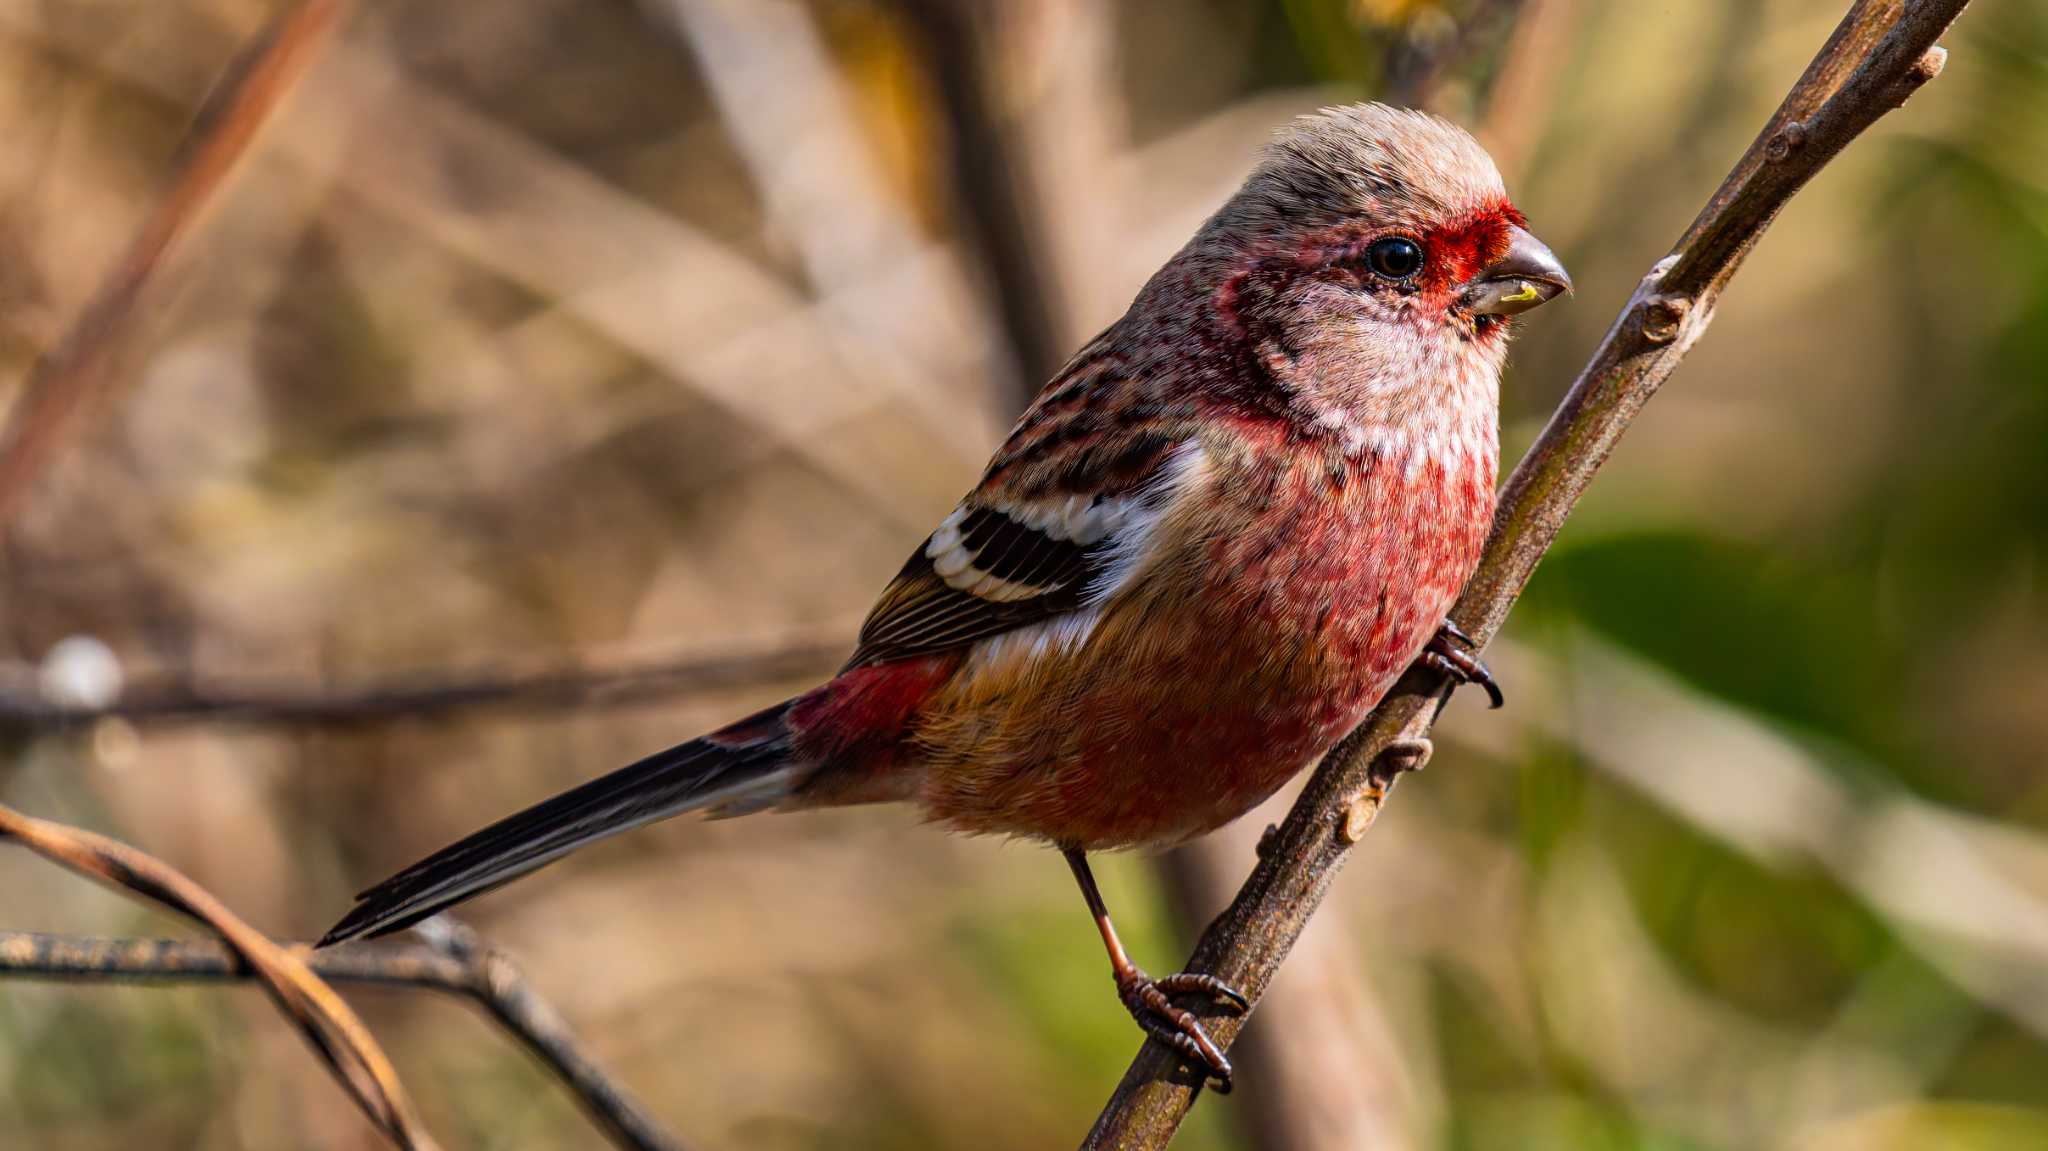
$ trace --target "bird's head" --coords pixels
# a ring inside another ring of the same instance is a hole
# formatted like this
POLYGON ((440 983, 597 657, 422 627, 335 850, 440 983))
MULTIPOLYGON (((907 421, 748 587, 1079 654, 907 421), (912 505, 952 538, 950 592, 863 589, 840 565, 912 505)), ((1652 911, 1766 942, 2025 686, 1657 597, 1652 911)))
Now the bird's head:
POLYGON ((1297 119, 1279 134, 1243 188, 1211 219, 1185 256, 1202 268, 1208 305, 1224 330, 1244 338, 1275 375, 1304 387, 1342 392, 1347 402, 1398 395, 1477 373, 1490 388, 1503 360, 1509 319, 1570 290, 1571 281, 1558 259, 1528 230, 1489 156, 1467 132, 1435 116, 1370 104, 1334 108, 1297 119))

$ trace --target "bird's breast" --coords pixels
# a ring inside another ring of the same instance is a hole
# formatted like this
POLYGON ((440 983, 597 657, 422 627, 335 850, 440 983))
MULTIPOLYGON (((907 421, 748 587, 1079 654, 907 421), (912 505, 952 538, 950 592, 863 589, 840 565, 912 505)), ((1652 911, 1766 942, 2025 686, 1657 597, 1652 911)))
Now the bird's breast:
POLYGON ((1335 693, 1342 684, 1372 684, 1401 670, 1433 633, 1474 565, 1492 514, 1494 470, 1491 452, 1470 452, 1405 459, 1370 451, 1356 453, 1300 449, 1227 487, 1236 506, 1223 514, 1238 521, 1211 535, 1207 568, 1213 599, 1241 617, 1243 642, 1269 662, 1285 664, 1308 691, 1320 684, 1335 693))

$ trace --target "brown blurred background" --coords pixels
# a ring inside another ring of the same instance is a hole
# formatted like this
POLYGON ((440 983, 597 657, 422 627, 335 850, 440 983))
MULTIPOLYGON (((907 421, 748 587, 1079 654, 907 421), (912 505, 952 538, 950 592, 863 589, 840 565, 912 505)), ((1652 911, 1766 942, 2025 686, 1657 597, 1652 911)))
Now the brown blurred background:
MULTIPOLYGON (((359 886, 498 815, 798 688, 845 652, 868 600, 967 485, 1034 383, 1105 322, 1239 180, 1273 125, 1320 104, 1397 94, 1473 125, 1580 290, 1527 322, 1506 387, 1506 453, 1526 445, 1638 278, 1678 235, 1842 12, 1838 0, 1446 0, 500 0, 361 4, 154 285, 115 360, 107 404, 39 480, 0 541, 0 686, 18 698, 103 696, 117 673, 135 691, 332 694, 544 670, 688 663, 717 682, 615 705, 512 704, 344 724, 206 720, 0 725, 0 802, 123 837, 179 866, 278 938, 317 935, 359 886)), ((1839 160, 1787 210, 1727 296, 1712 330, 1624 443, 1491 654, 1510 706, 1453 705, 1432 768, 1400 791, 1249 1033, 1239 1097, 1204 1099, 1180 1148, 2033 1148, 2048 1146, 2048 237, 2048 10, 2031 0, 1977 0, 1953 34, 1948 72, 1839 160)), ((1042 1148, 1078 1140, 1137 1044, 1064 866, 1041 848, 949 838, 878 810, 659 826, 587 852, 464 909, 673 1129, 699 1148, 1042 1148)), ((0 0, 0 404, 79 312, 151 205, 209 80, 282 5, 268 0, 0 0)), ((376 1147, 375 1136, 256 990, 0 983, 0 1146, 376 1147)), ((602 1139, 531 1059, 463 1005, 416 992, 351 991, 449 1147, 599 1147, 602 1139)), ((187 929, 19 852, 0 852, 0 928, 157 936, 187 929)), ((1141 963, 1169 971, 1187 947, 1152 859, 1105 860, 1107 894, 1141 963)), ((1212 914, 1247 867, 1257 814, 1180 869, 1197 917, 1212 914)))

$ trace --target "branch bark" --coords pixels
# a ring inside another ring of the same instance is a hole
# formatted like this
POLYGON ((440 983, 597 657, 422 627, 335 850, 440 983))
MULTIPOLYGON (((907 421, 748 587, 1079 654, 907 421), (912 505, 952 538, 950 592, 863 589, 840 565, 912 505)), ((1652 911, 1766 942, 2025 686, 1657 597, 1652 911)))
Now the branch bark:
MULTIPOLYGON (((413 934, 423 942, 367 942, 317 952, 298 944, 286 949, 327 982, 418 988, 464 997, 478 1005, 541 1060, 569 1087, 585 1110, 618 1146, 641 1151, 682 1151, 682 1145, 660 1127, 644 1107, 589 1058, 564 1020, 534 989, 508 955, 491 948, 471 930, 443 916, 424 923, 413 934)), ((234 951, 212 940, 120 939, 0 931, 0 976, 84 981, 197 982, 245 981, 258 976, 234 951)))
MULTIPOLYGON (((1505 484, 1488 549, 1451 616, 1482 644, 1495 634, 1570 512, 1619 438, 1708 326, 1720 293, 1783 205, 1844 146, 1941 71, 1946 54, 1936 43, 1968 0, 1858 0, 1676 246, 1641 282, 1542 434, 1505 484)), ((1207 929, 1187 968, 1218 975, 1257 1003, 1356 842, 1370 825, 1409 759, 1386 753, 1395 741, 1427 735, 1448 687, 1440 676, 1418 669, 1410 672, 1370 716, 1324 759, 1232 906, 1207 929)), ((1196 1099, 1200 1084, 1168 1049, 1150 1041, 1139 1053, 1083 1143, 1083 1148, 1164 1148, 1196 1099)), ((1213 1038, 1227 1047, 1243 1021, 1216 1016, 1205 1021, 1213 1038)))

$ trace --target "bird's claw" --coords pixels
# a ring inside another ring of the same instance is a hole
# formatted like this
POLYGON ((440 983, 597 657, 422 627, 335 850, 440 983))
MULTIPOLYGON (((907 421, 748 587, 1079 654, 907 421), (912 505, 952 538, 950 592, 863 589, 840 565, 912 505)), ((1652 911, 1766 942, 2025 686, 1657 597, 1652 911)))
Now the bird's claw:
POLYGON ((1241 1016, 1250 1010, 1250 1000, 1217 976, 1199 972, 1180 972, 1155 981, 1154 986, 1166 995, 1205 995, 1226 1009, 1226 1013, 1232 1016, 1241 1016))
POLYGON ((1217 1004, 1229 1016, 1242 1016, 1251 1006, 1247 998, 1215 976, 1204 973, 1183 972, 1155 980, 1136 968, 1118 980, 1118 996, 1144 1032, 1165 1044, 1215 1082, 1218 1094, 1228 1094, 1232 1088, 1233 1066, 1194 1014, 1171 1001, 1175 995, 1200 995, 1217 1004))
POLYGON ((1498 709, 1504 705, 1504 695, 1489 669, 1476 655, 1477 643, 1453 622, 1446 619, 1419 657, 1424 665, 1450 678, 1458 685, 1470 684, 1479 686, 1486 692, 1491 708, 1498 709))

